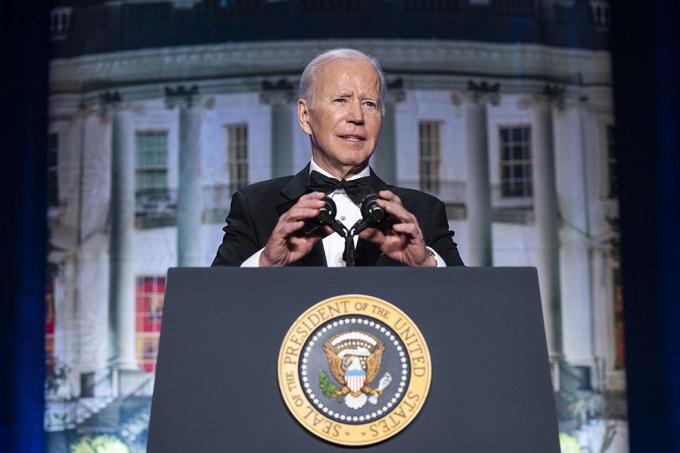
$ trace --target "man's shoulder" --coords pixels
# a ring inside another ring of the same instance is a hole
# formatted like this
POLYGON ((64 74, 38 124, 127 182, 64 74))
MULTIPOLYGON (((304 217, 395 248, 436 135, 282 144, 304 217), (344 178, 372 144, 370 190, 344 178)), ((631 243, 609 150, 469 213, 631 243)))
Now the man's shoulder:
POLYGON ((309 171, 309 165, 296 174, 278 177, 253 183, 239 190, 239 192, 248 198, 255 197, 268 197, 277 194, 289 199, 293 199, 298 197, 306 191, 309 171))
POLYGON ((290 182, 294 175, 288 175, 290 176, 285 176, 257 182, 248 185, 240 189, 240 191, 247 195, 251 195, 263 193, 268 193, 273 191, 278 192, 290 182))
POLYGON ((248 204, 264 206, 272 203, 277 204, 288 202, 297 198, 305 192, 306 187, 306 183, 303 184, 295 174, 290 176, 284 176, 258 182, 251 184, 240 189, 235 196, 248 204))
POLYGON ((410 201, 414 201, 419 203, 434 204, 439 203, 442 201, 435 196, 422 191, 416 189, 408 188, 397 186, 391 186, 391 185, 387 187, 394 193, 402 199, 402 202, 410 201))

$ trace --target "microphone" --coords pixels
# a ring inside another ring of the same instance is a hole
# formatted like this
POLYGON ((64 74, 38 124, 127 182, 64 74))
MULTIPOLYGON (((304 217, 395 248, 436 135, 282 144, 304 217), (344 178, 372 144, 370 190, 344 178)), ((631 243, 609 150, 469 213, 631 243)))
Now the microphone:
POLYGON ((336 220, 337 207, 332 199, 326 196, 322 201, 324 202, 324 206, 319 209, 319 213, 316 217, 305 222, 304 233, 309 234, 313 232, 318 226, 325 225, 329 226, 343 238, 347 237, 348 232, 345 226, 336 220))
POLYGON ((367 221, 370 226, 376 226, 386 220, 388 216, 384 209, 380 207, 377 203, 379 196, 376 194, 370 194, 364 199, 362 203, 361 208, 362 217, 367 221))
POLYGON ((385 225, 389 217, 385 210, 376 203, 379 198, 378 194, 370 194, 362 200, 361 209, 362 219, 356 222, 350 230, 351 235, 356 235, 367 228, 370 227, 376 228, 385 225))

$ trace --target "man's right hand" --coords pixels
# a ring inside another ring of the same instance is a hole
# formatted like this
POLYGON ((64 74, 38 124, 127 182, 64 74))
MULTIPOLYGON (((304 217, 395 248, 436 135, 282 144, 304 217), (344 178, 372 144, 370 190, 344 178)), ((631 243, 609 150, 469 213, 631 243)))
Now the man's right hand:
POLYGON ((269 267, 284 266, 305 256, 310 252, 315 243, 334 232, 329 226, 321 226, 308 235, 304 235, 303 228, 306 220, 315 218, 319 213, 319 209, 324 206, 323 198, 327 195, 321 192, 312 192, 301 197, 288 211, 281 215, 259 259, 259 267, 269 267))

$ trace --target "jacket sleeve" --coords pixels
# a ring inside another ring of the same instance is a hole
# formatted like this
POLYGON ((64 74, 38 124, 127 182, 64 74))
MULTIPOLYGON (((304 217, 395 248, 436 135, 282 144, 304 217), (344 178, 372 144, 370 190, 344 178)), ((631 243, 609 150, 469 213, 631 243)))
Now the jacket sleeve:
POLYGON ((248 258, 261 248, 258 243, 258 239, 250 209, 246 195, 241 190, 233 194, 230 210, 226 220, 227 225, 223 229, 224 233, 223 240, 217 251, 216 256, 212 263, 212 266, 239 266, 248 258))
MULTIPOLYGON (((450 231, 444 203, 440 200, 430 195, 414 190, 394 187, 390 189, 401 198, 405 208, 416 216, 424 238, 425 244, 436 252, 445 262, 447 266, 465 266, 458 251, 457 245, 453 240, 454 232, 450 231)), ((384 266, 403 265, 397 261, 381 255, 375 265, 384 266)))
POLYGON ((449 229, 448 221, 444 203, 438 200, 437 201, 432 212, 430 233, 425 239, 427 245, 437 252, 441 256, 448 266, 464 266, 458 250, 457 245, 453 240, 454 232, 449 229))

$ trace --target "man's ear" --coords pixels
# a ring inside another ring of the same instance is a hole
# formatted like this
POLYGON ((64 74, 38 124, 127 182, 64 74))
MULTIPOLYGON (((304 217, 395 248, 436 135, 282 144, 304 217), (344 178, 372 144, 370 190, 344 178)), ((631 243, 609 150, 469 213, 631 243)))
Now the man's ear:
POLYGON ((298 118, 299 124, 303 131, 307 134, 311 136, 312 132, 311 128, 309 124, 309 107, 306 100, 300 98, 298 101, 298 118))

